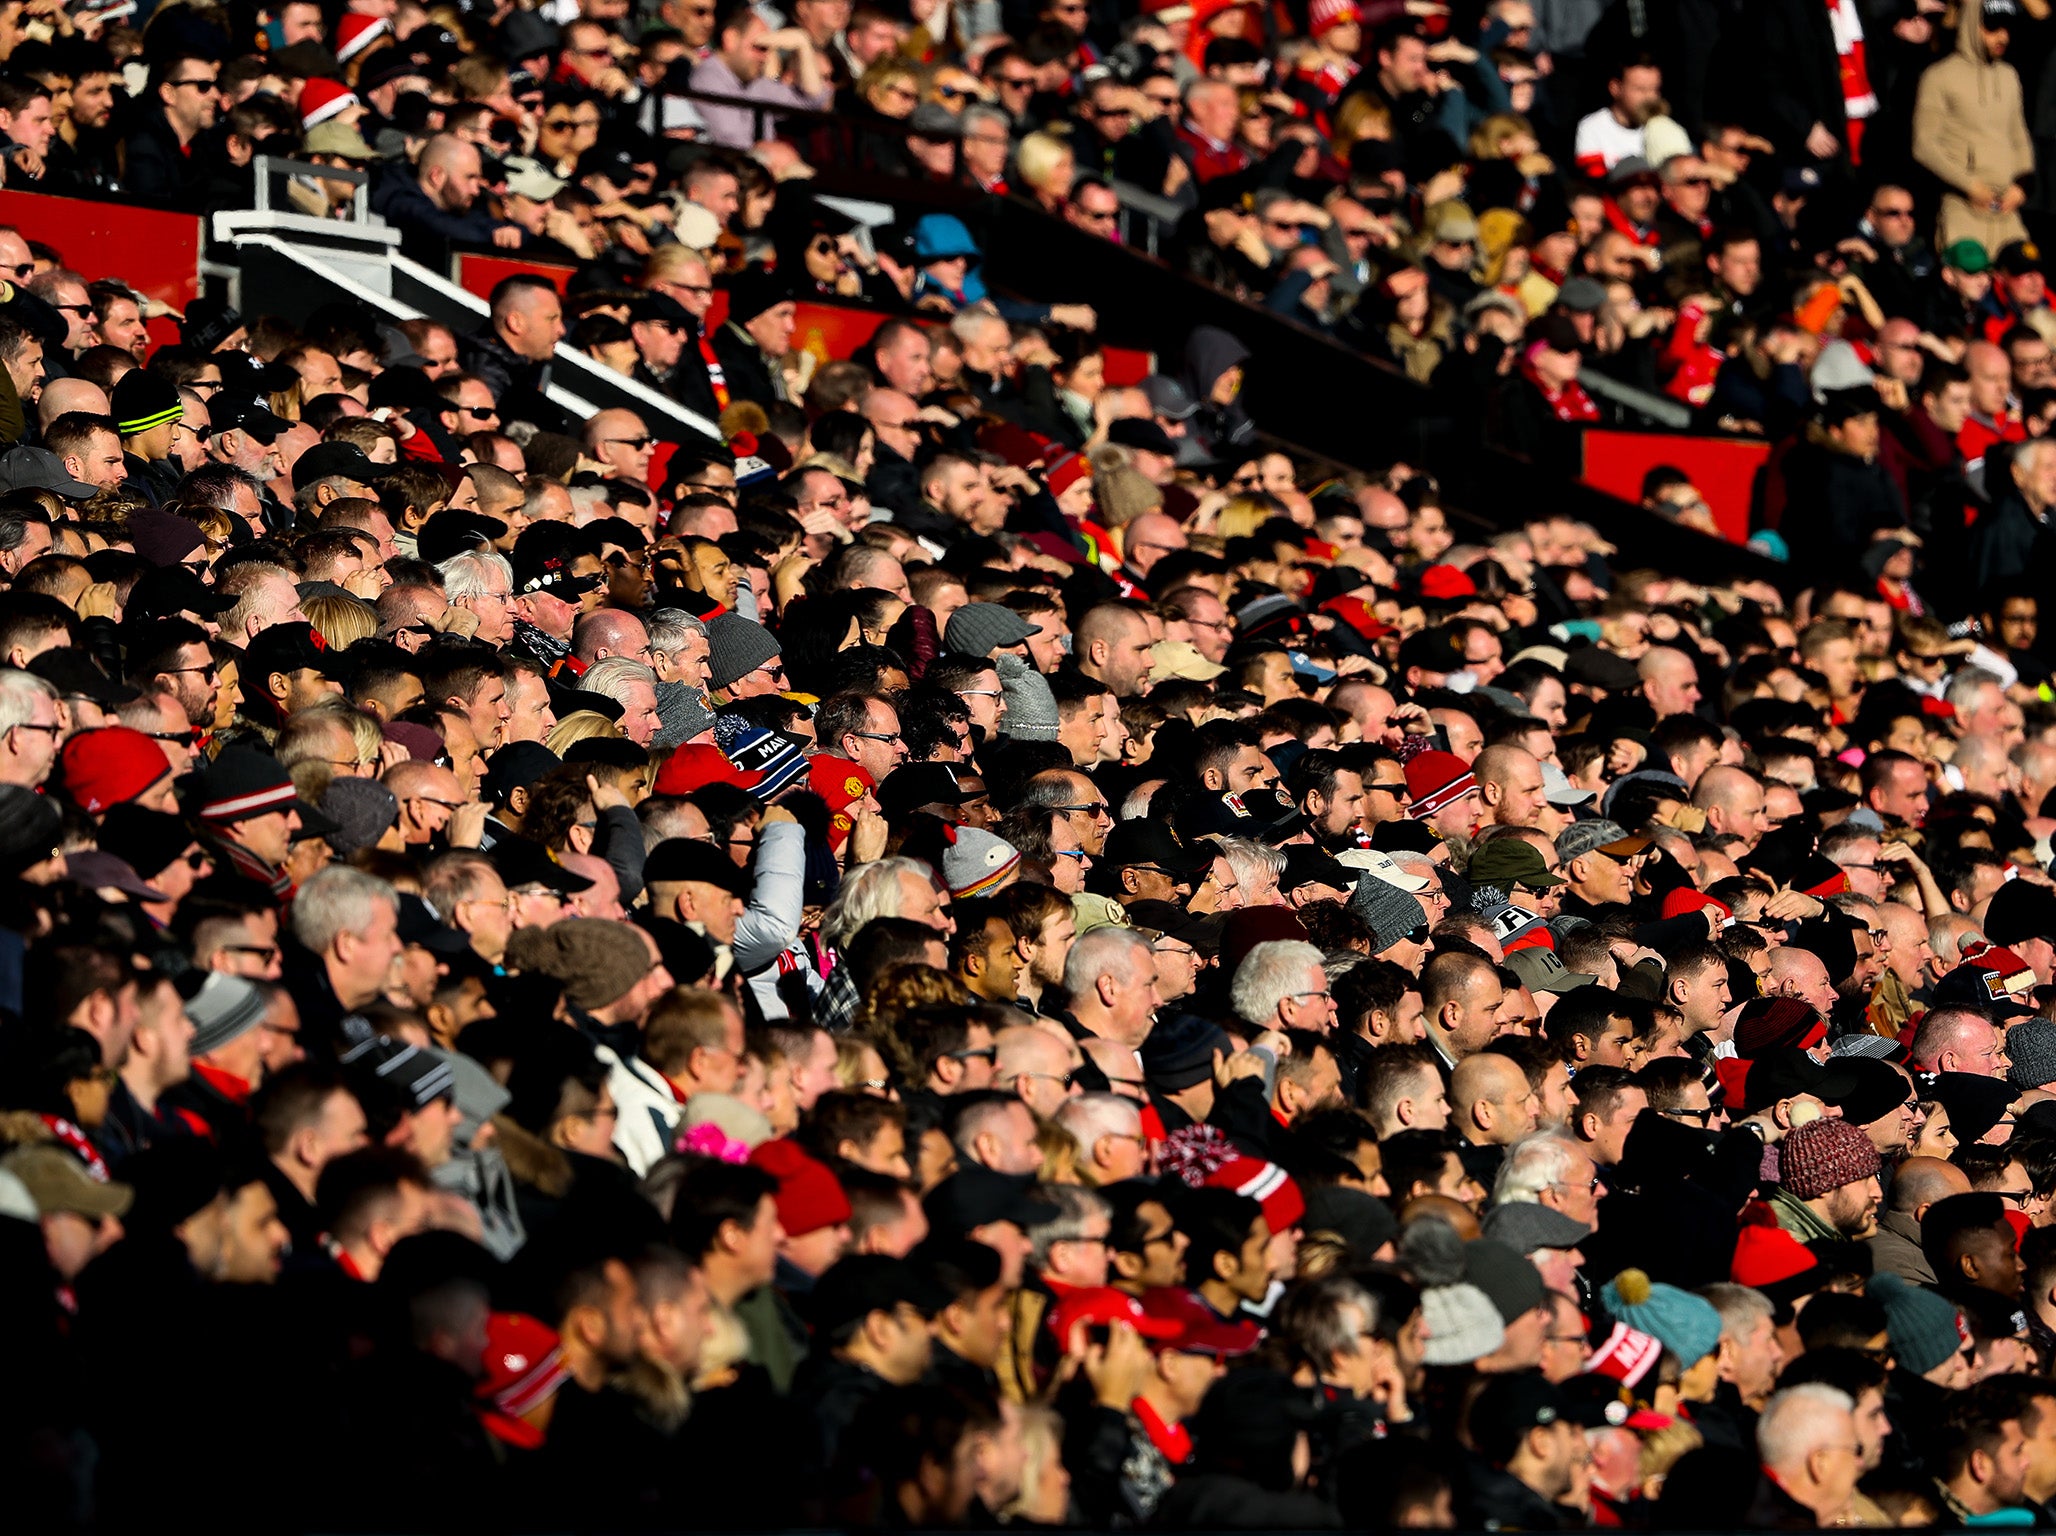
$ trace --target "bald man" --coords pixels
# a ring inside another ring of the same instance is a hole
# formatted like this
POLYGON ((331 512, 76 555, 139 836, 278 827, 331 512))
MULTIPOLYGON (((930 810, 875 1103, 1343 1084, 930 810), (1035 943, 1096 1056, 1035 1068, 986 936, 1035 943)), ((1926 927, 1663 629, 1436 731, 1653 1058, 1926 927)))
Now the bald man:
POLYGON ((1015 1094, 1039 1118, 1048 1119, 1067 1101, 1083 1090, 1071 1075, 1081 1059, 1076 1047, 1058 1040, 1054 1034, 1031 1024, 1004 1028, 995 1039, 994 1089, 1015 1094))
POLYGON ((382 778, 399 803, 399 829, 408 848, 427 847, 436 835, 447 830, 458 806, 471 799, 452 770, 433 763, 409 759, 393 765, 382 778))
MULTIPOLYGON (((1538 1114, 1536 1096, 1523 1068, 1515 1061, 1487 1050, 1460 1060, 1451 1073, 1449 1096, 1452 1108, 1451 1123, 1473 1147, 1504 1148, 1536 1129, 1538 1114)), ((1495 1171, 1500 1155, 1495 1151, 1488 1159, 1495 1171)))
POLYGON ((1188 543, 1184 529, 1176 520, 1162 513, 1150 512, 1133 519, 1121 531, 1122 555, 1125 566, 1138 577, 1146 580, 1149 572, 1165 555, 1186 550, 1188 543))
POLYGON ((647 484, 655 441, 643 419, 632 410, 609 409, 598 412, 585 424, 584 441, 589 455, 605 467, 604 473, 609 477, 647 484))
POLYGON ((1810 951, 1788 945, 1771 949, 1769 957, 1769 970, 1763 986, 1766 995, 1793 998, 1805 1003, 1826 1018, 1834 1014, 1839 999, 1825 964, 1810 951))
POLYGON ((1521 747, 1502 745, 1485 748, 1474 760, 1472 767, 1491 824, 1538 829, 1552 839, 1569 826, 1572 817, 1547 802, 1541 762, 1521 747))
POLYGON ((86 379, 74 377, 63 377, 45 382, 37 402, 39 426, 45 428, 58 416, 74 411, 103 416, 112 412, 109 397, 99 386, 86 379))
POLYGON ((1672 647, 1654 646, 1640 659, 1637 667, 1642 693, 1660 719, 1669 715, 1694 712, 1701 699, 1697 668, 1689 656, 1672 647))
POLYGON ((1705 812, 1708 832, 1742 838, 1748 851, 1752 852, 1771 827, 1764 789, 1760 781, 1745 769, 1716 764, 1703 773, 1693 791, 1691 804, 1705 812))
POLYGON ((1148 622, 1139 611, 1120 604, 1101 604, 1087 611, 1078 623, 1073 642, 1079 672, 1107 686, 1118 699, 1137 697, 1148 691, 1152 647, 1148 622))
POLYGON ((1871 1251, 1874 1272, 1891 1272, 1915 1284, 1932 1285, 1937 1280, 1921 1244, 1921 1225, 1929 1208, 1939 1200, 1972 1192, 1969 1177, 1954 1165, 1939 1158, 1917 1156, 1905 1158, 1896 1167, 1886 1207, 1879 1212, 1877 1231, 1864 1241, 1871 1251))
POLYGON ((648 666, 653 664, 648 630, 639 618, 623 610, 602 608, 578 621, 572 633, 572 653, 587 666, 618 655, 648 666))

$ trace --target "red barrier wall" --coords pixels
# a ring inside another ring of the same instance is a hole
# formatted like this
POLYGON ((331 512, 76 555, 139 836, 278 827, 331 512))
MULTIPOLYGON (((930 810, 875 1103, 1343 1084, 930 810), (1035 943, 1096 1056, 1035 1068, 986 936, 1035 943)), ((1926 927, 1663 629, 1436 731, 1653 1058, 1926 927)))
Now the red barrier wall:
MULTIPOLYGON (((794 344, 824 360, 846 359, 869 340, 888 316, 875 311, 814 303, 798 304, 794 344)), ((455 279, 459 286, 481 298, 487 298, 495 285, 509 276, 528 273, 546 278, 563 294, 573 268, 466 252, 458 255, 455 279)), ((1155 354, 1134 349, 1110 347, 1105 349, 1106 384, 1114 387, 1133 385, 1154 371, 1155 354)), ((706 318, 709 331, 719 328, 727 319, 728 297, 725 290, 716 289, 706 318)))
MULTIPOLYGON (((67 265, 87 279, 120 278, 150 298, 181 312, 200 291, 201 220, 196 216, 106 202, 0 190, 0 220, 18 229, 24 237, 59 251, 67 265)), ((180 341, 176 321, 160 318, 149 322, 153 344, 172 344, 180 341)))
POLYGON ((1658 466, 1672 466, 1686 473, 1709 505, 1724 536, 1734 543, 1747 542, 1754 476, 1770 455, 1770 444, 1754 440, 1589 429, 1584 436, 1584 483, 1633 503, 1640 503, 1644 474, 1658 466))

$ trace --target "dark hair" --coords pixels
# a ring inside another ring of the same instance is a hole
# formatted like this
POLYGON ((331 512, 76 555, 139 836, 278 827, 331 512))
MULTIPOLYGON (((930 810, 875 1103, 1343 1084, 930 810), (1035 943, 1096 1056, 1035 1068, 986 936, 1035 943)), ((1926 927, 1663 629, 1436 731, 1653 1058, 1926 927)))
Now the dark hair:
POLYGON ((680 1251, 697 1263, 713 1248, 722 1226, 731 1221, 746 1227, 755 1224, 763 1199, 776 1195, 778 1181, 770 1174, 749 1164, 731 1164, 707 1158, 688 1170, 679 1186, 671 1218, 671 1234, 680 1251))

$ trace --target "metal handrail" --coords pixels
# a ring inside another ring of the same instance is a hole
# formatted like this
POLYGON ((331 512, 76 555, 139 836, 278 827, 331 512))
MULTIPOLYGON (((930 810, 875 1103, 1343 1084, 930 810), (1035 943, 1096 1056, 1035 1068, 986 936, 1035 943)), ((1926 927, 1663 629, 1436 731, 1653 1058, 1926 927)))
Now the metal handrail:
MULTIPOLYGON (((255 212, 272 212, 271 183, 274 175, 287 175, 349 183, 354 187, 351 222, 364 224, 370 218, 368 200, 370 177, 368 172, 269 155, 259 154, 254 158, 255 188, 255 212)), ((299 213, 299 209, 290 207, 279 211, 299 213)))

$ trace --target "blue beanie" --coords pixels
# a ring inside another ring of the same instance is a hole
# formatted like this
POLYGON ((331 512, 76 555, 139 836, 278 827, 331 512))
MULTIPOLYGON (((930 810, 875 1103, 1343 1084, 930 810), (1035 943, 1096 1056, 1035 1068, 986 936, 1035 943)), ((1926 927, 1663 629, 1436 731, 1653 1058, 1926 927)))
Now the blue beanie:
POLYGON ((1888 1271, 1873 1275, 1866 1287, 1867 1294, 1880 1303, 1886 1314, 1890 1348, 1898 1364, 1921 1376, 1941 1365, 1966 1345, 1955 1304, 1938 1294, 1888 1271))
POLYGON ((1602 1298, 1610 1314, 1631 1328, 1654 1337, 1678 1359, 1681 1369, 1688 1369, 1717 1348, 1722 1330, 1721 1317, 1712 1304, 1700 1297, 1668 1284, 1651 1281, 1641 1269, 1624 1270, 1602 1289, 1602 1298))

